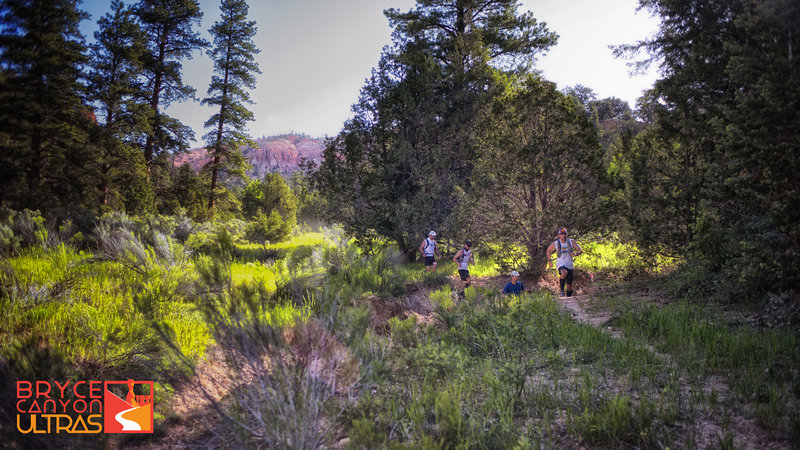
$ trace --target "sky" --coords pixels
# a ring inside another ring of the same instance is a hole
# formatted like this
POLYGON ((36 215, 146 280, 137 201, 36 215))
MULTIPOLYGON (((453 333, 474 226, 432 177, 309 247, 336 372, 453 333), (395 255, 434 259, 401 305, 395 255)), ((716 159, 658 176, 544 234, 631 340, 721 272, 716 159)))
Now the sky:
MULTIPOLYGON (((260 51, 256 58, 261 71, 251 96, 255 103, 249 106, 255 117, 248 130, 254 138, 290 133, 304 133, 313 137, 335 136, 352 113, 350 109, 370 72, 377 64, 383 47, 391 42, 391 29, 382 11, 391 7, 405 12, 414 6, 415 0, 250 0, 250 19, 256 21, 258 30, 254 40, 260 51)), ((643 90, 651 87, 657 76, 655 71, 631 77, 625 61, 614 58, 608 46, 637 42, 657 32, 659 22, 645 11, 636 12, 638 0, 529 0, 521 2, 521 11, 531 10, 536 18, 559 35, 558 44, 537 60, 535 68, 561 89, 579 84, 592 88, 599 98, 616 97, 628 101, 632 108, 643 90)), ((172 104, 166 112, 192 128, 195 133, 194 147, 202 147, 203 123, 214 113, 211 108, 200 105, 199 100, 205 97, 211 77, 212 63, 205 53, 199 51, 183 63, 183 83, 195 87, 198 101, 172 104)), ((85 0, 80 7, 92 16, 81 27, 88 42, 92 42, 97 20, 108 11, 109 2, 105 0, 85 0)), ((199 32, 209 41, 213 40, 207 31, 219 18, 219 0, 199 0, 204 14, 199 32)))

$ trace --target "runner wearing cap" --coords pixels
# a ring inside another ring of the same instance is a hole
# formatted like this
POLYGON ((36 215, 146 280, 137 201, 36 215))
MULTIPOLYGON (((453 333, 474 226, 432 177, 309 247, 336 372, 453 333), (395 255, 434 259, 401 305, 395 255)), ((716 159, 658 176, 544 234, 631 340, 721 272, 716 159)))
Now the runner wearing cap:
POLYGON ((435 239, 436 235, 435 231, 431 230, 426 238, 424 239, 419 248, 420 253, 424 256, 425 271, 436 271, 437 267, 437 263, 435 259, 440 253, 435 239))
POLYGON ((464 289, 471 286, 471 280, 468 268, 469 264, 475 265, 473 254, 471 250, 471 242, 468 240, 464 242, 464 247, 457 252, 453 258, 453 261, 456 262, 459 276, 460 276, 461 280, 465 282, 464 289))
POLYGON ((510 274, 511 278, 511 281, 507 283, 503 289, 502 294, 504 297, 508 294, 515 295, 520 295, 524 291, 524 287, 523 283, 519 279, 520 274, 516 271, 512 271, 510 274))
POLYGON ((573 257, 579 255, 584 252, 579 245, 572 239, 568 237, 567 228, 560 228, 558 232, 558 239, 550 244, 547 250, 548 269, 552 269, 553 266, 551 253, 556 252, 556 263, 560 277, 560 296, 572 297, 573 293, 572 283, 573 281, 573 257))

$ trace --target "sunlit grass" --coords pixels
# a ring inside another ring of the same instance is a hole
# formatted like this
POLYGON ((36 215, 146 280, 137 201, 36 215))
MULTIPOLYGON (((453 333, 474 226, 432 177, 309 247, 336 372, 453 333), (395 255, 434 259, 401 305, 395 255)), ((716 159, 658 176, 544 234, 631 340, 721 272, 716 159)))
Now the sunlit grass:
POLYGON ((245 263, 237 262, 231 263, 231 280, 234 285, 239 284, 246 284, 251 286, 262 283, 268 292, 274 292, 276 289, 276 276, 274 270, 270 267, 258 262, 249 262, 245 263))
POLYGON ((174 333, 175 342, 185 354, 197 359, 202 355, 210 341, 204 322, 192 304, 184 302, 180 287, 191 283, 192 274, 178 269, 143 276, 112 262, 91 262, 91 254, 79 253, 67 247, 61 246, 48 250, 33 248, 25 251, 19 256, 6 260, 23 287, 11 296, 0 299, 0 335, 6 343, 19 342, 30 337, 39 337, 77 361, 87 360, 113 366, 135 360, 158 359, 163 348, 149 321, 137 306, 137 302, 145 298, 153 316, 174 333), (66 282, 70 282, 57 298, 53 296, 53 287, 66 282), (40 291, 44 292, 35 303, 25 299, 40 291))
POLYGON ((236 242, 234 256, 237 261, 253 261, 276 260, 285 258, 287 253, 302 247, 313 248, 322 245, 325 240, 324 234, 317 232, 308 232, 293 237, 287 241, 276 243, 261 244, 248 242, 236 242))
POLYGON ((677 263, 676 259, 657 253, 645 253, 633 243, 622 243, 611 241, 588 241, 579 243, 584 253, 575 258, 575 267, 580 270, 596 274, 603 274, 619 276, 624 276, 647 271, 651 273, 662 273, 677 263))

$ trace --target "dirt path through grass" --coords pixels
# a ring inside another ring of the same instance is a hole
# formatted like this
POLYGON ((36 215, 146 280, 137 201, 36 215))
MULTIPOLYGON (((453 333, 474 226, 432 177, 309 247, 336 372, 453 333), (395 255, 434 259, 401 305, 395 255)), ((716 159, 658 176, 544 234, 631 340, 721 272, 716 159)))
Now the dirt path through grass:
MULTIPOLYGON (((679 433, 691 434, 691 445, 701 448, 785 449, 794 448, 789 438, 759 425, 754 415, 755 404, 736 398, 736 394, 730 390, 725 377, 711 374, 698 379, 691 376, 679 367, 674 366, 677 362, 672 355, 658 351, 653 342, 645 342, 643 347, 680 372, 679 402, 685 405, 695 401, 696 396, 714 396, 716 406, 698 404, 699 411, 694 412, 691 417, 677 417, 679 433)), ((626 339, 621 329, 611 324, 618 312, 602 302, 603 297, 616 293, 634 298, 634 302, 648 302, 663 303, 662 299, 649 288, 630 290, 621 285, 617 288, 599 283, 588 282, 576 285, 578 294, 571 297, 557 297, 557 280, 549 277, 537 282, 525 281, 525 285, 549 290, 560 307, 569 313, 578 322, 596 327, 616 338, 626 339)), ((500 290, 507 281, 507 277, 473 278, 473 285, 500 290)), ((460 287, 460 281, 454 280, 453 285, 460 287)))

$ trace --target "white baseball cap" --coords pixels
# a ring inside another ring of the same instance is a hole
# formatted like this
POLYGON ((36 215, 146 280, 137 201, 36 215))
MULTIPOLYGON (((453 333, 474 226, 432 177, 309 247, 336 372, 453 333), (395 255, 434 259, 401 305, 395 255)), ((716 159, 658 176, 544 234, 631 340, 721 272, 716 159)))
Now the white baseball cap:
POLYGON ((521 275, 516 271, 512 271, 510 274, 510 276, 513 276, 518 277, 521 275))
POLYGON ((432 230, 431 230, 428 235, 430 236, 434 236, 434 237, 436 236, 436 232, 432 230))

